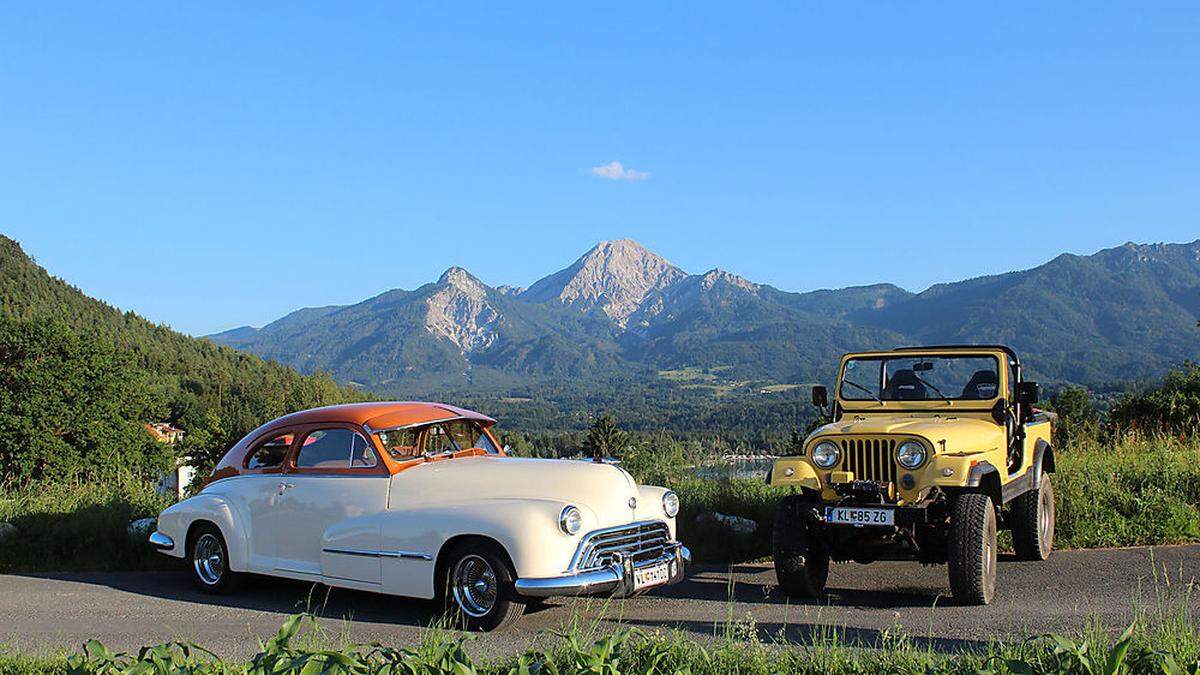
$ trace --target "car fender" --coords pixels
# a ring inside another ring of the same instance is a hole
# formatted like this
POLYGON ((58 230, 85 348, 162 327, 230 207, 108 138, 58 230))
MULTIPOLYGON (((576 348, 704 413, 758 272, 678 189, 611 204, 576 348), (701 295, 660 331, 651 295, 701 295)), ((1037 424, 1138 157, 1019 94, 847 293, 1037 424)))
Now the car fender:
POLYGON ((213 523, 220 531, 228 549, 230 569, 236 571, 248 571, 247 557, 248 547, 243 533, 248 531, 246 524, 241 522, 226 499, 222 495, 203 492, 166 508, 158 517, 158 531, 172 538, 175 543, 174 547, 164 553, 177 557, 184 557, 187 537, 193 525, 200 520, 213 523))
POLYGON ((667 517, 663 509, 663 496, 671 490, 664 487, 656 486, 638 485, 638 504, 635 514, 635 520, 639 521, 654 520, 664 520, 668 525, 672 539, 676 538, 676 519, 667 517))
POLYGON ((815 469, 805 459, 797 457, 782 457, 775 461, 768 475, 768 484, 774 487, 799 487, 806 490, 821 491, 821 482, 815 469))
POLYGON ((531 499, 487 499, 477 501, 396 509, 380 514, 381 549, 388 554, 382 559, 382 582, 385 592, 414 597, 431 598, 435 596, 435 576, 439 557, 447 552, 447 544, 465 537, 478 537, 493 541, 507 554, 518 577, 533 578, 561 575, 566 571, 583 534, 597 527, 597 516, 585 505, 577 505, 583 515, 583 525, 577 535, 569 535, 560 530, 558 519, 566 503, 555 500, 531 499))

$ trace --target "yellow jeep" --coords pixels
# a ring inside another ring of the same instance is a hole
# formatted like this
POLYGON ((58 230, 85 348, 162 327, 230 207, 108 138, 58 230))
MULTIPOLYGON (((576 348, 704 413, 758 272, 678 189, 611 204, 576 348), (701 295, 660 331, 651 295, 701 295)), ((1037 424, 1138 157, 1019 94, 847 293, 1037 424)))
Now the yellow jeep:
POLYGON ((1052 551, 1055 515, 1051 476, 1055 467, 1052 440, 1053 415, 1036 409, 1038 384, 1022 380, 1021 362, 1011 348, 990 346, 936 346, 847 354, 841 359, 832 411, 825 412, 829 394, 822 385, 813 388, 813 401, 831 420, 808 435, 798 455, 777 459, 767 479, 771 485, 793 487, 777 514, 773 545, 774 562, 780 588, 790 596, 817 597, 824 592, 830 561, 916 560, 928 564, 947 563, 951 590, 958 603, 987 604, 994 598, 998 528, 1011 529, 1018 558, 1044 561, 1052 551))

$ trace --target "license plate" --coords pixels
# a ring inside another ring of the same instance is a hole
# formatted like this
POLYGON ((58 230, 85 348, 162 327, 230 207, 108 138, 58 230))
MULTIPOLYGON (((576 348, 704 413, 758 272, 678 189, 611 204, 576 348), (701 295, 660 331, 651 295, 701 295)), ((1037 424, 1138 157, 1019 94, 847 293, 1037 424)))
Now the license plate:
POLYGON ((670 580, 671 576, 670 563, 664 563, 655 566, 634 570, 634 589, 637 590, 666 583, 670 580))
POLYGON ((857 508, 841 507, 827 507, 825 511, 825 519, 827 523, 848 524, 856 526, 871 525, 893 525, 895 520, 894 510, 886 509, 857 508))

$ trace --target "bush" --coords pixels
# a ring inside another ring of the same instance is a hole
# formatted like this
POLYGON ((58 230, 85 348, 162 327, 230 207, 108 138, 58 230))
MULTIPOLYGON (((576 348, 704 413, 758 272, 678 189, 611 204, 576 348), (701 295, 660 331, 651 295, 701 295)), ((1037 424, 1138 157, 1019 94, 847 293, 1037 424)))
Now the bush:
POLYGON ((1110 414, 1110 419, 1118 430, 1185 435, 1200 433, 1200 364, 1188 362, 1181 368, 1172 370, 1166 377, 1160 387, 1144 393, 1125 396, 1115 405, 1110 414))

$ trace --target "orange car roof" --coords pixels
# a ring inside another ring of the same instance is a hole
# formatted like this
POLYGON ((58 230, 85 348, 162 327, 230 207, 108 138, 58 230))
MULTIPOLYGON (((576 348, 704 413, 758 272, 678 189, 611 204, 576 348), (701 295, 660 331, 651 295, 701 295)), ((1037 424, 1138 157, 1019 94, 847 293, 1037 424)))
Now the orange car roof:
POLYGON ((454 406, 440 403, 407 401, 391 401, 344 404, 322 407, 296 412, 274 420, 270 426, 334 422, 361 424, 370 429, 377 430, 433 422, 446 419, 461 418, 476 420, 487 426, 494 424, 495 420, 479 413, 454 406))

